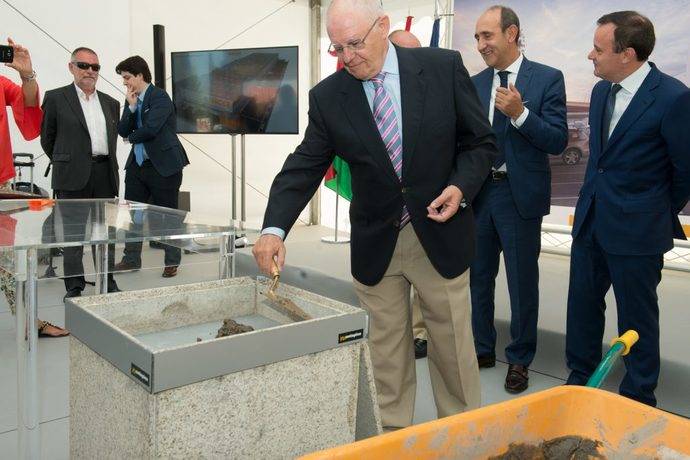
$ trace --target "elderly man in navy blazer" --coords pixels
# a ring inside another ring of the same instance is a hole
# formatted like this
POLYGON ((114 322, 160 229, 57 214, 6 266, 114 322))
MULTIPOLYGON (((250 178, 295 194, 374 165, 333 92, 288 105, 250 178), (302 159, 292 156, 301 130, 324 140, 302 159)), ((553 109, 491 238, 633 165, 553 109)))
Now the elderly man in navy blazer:
POLYGON ((551 177, 548 156, 560 154, 567 145, 566 97, 563 74, 558 70, 529 60, 523 56, 518 45, 520 30, 519 18, 513 10, 504 6, 493 6, 478 19, 475 36, 478 50, 489 67, 472 78, 485 111, 497 136, 500 154, 473 205, 477 222, 477 253, 470 271, 473 328, 479 367, 494 367, 495 361, 496 331, 494 325, 494 305, 495 283, 501 251, 505 262, 511 309, 510 342, 504 351, 509 366, 504 388, 511 393, 523 392, 528 387, 528 370, 536 351, 539 300, 538 281, 538 259, 540 252, 542 218, 550 211, 551 177))
POLYGON ((656 405, 655 391, 660 369, 659 338, 659 309, 656 289, 661 279, 664 253, 673 247, 673 238, 685 239, 677 215, 688 201, 690 190, 690 101, 686 85, 660 71, 648 60, 655 43, 654 28, 650 20, 635 11, 620 11, 599 18, 589 59, 594 62, 594 74, 602 79, 592 90, 590 109, 590 154, 585 179, 576 208, 573 235, 567 326, 566 356, 570 374, 568 384, 585 384, 600 360, 605 321, 605 294, 613 284, 617 308, 619 333, 632 329, 639 333, 640 339, 625 360, 626 374, 620 386, 620 394, 650 405, 656 405))
POLYGON ((482 111, 475 90, 457 52, 435 48, 397 48, 388 39, 390 20, 377 0, 334 0, 329 6, 326 23, 332 50, 343 59, 344 68, 320 82, 309 93, 309 121, 303 141, 287 159, 272 185, 262 231, 252 251, 262 272, 271 273, 275 263, 282 266, 287 252, 283 241, 337 153, 348 163, 352 172, 351 235, 351 267, 356 291, 362 306, 369 314, 369 339, 382 426, 388 431, 412 424, 415 402, 416 380, 410 308, 410 289, 412 284, 420 294, 422 315, 429 333, 428 363, 433 393, 439 418, 480 406, 481 390, 471 330, 467 269, 474 254, 474 218, 468 205, 479 191, 496 154, 495 137, 482 111))

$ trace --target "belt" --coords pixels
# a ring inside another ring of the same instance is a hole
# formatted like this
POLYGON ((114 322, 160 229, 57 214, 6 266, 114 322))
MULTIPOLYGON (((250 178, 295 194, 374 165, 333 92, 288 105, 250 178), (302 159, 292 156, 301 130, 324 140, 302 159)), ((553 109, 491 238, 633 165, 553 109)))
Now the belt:
POLYGON ((506 171, 502 171, 494 170, 491 173, 491 177, 494 182, 502 181, 503 180, 508 178, 508 175, 506 171))
POLYGON ((98 163, 108 161, 109 157, 108 155, 93 155, 92 157, 92 161, 98 163))

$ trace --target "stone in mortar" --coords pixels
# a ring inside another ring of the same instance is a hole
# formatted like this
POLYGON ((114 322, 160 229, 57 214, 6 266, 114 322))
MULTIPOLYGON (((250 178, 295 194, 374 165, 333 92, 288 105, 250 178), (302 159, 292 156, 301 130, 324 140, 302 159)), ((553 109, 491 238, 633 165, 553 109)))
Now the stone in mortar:
POLYGON ((228 318, 223 321, 223 324, 217 333, 216 338, 219 338, 232 335, 253 331, 254 327, 238 323, 233 320, 228 318))

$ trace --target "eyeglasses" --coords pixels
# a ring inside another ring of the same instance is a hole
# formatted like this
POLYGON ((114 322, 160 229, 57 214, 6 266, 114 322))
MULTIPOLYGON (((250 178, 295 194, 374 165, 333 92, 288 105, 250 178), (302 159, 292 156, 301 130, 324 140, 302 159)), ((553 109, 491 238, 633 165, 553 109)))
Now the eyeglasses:
POLYGON ((328 52, 333 55, 333 54, 342 55, 346 49, 353 51, 360 50, 364 48, 366 44, 365 41, 368 36, 378 22, 380 18, 377 18, 362 39, 354 41, 343 46, 339 45, 336 45, 332 43, 329 45, 328 52))
POLYGON ((95 72, 99 72, 101 68, 101 64, 94 64, 85 62, 77 61, 72 61, 72 64, 82 70, 86 70, 90 68, 95 72))

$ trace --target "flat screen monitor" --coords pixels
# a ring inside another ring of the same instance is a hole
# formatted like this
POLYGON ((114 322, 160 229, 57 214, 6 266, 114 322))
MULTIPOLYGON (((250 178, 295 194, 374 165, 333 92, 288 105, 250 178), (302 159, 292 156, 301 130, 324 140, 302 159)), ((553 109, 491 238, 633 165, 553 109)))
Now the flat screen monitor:
POLYGON ((171 54, 173 101, 176 107, 178 133, 253 134, 298 134, 298 46, 177 52, 171 54))

